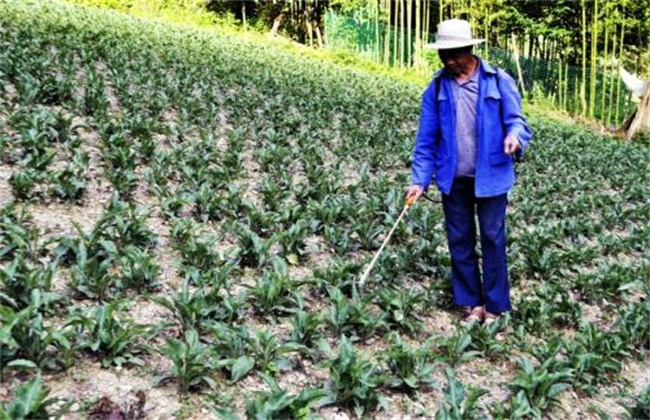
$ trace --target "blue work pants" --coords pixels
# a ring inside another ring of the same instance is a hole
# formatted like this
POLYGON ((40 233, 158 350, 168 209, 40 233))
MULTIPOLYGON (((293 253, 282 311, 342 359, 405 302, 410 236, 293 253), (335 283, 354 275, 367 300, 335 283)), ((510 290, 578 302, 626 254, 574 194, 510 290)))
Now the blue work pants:
POLYGON ((452 265, 452 283, 456 305, 463 306, 485 306, 489 313, 500 313, 511 310, 507 265, 505 221, 507 194, 485 198, 476 198, 474 190, 474 178, 455 178, 450 193, 442 195, 446 230, 452 265), (475 215, 478 215, 481 246, 483 279, 479 270, 479 260, 476 250, 476 230, 475 215))

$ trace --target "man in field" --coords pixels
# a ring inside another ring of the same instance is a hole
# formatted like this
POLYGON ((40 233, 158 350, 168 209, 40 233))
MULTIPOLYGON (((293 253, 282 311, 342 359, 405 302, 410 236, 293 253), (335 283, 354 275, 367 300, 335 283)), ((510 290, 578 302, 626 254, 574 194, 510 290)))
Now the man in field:
POLYGON ((407 193, 407 199, 416 200, 428 189, 434 175, 442 197, 446 231, 452 264, 452 284, 456 304, 467 308, 465 321, 491 323, 499 319, 501 314, 511 309, 506 250, 505 218, 508 192, 515 180, 513 159, 520 156, 532 136, 522 113, 520 95, 513 79, 504 71, 493 67, 472 53, 472 47, 485 40, 472 38, 470 25, 467 21, 455 19, 441 22, 438 27, 436 42, 430 46, 437 49, 444 68, 438 71, 423 95, 420 122, 415 144, 412 167, 412 184, 407 193), (476 231, 475 214, 478 218, 482 256, 482 274, 476 250, 476 231))

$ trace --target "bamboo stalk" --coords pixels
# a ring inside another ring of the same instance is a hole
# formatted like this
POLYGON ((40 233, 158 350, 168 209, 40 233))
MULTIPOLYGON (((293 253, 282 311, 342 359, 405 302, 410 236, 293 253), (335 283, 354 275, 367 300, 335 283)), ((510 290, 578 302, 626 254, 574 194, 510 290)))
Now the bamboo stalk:
MULTIPOLYGON (((612 123, 611 119, 612 117, 612 110, 615 108, 612 106, 616 80, 618 73, 617 71, 611 71, 611 79, 609 97, 608 101, 607 124, 610 127, 612 123)), ((617 39, 617 35, 616 28, 614 28, 612 36, 613 40, 612 41, 612 56, 616 57, 615 50, 616 52, 617 39)), ((612 70, 614 70, 614 66, 612 66, 612 70)))
POLYGON ((566 72, 561 66, 560 70, 560 74, 564 72, 563 77, 563 83, 560 87, 560 89, 562 93, 562 101, 560 104, 561 109, 566 110, 568 111, 567 106, 567 102, 568 88, 567 90, 568 82, 568 60, 567 63, 563 66, 566 68, 566 72))
POLYGON ((598 30, 598 0, 594 0, 594 11, 592 23, 591 56, 590 75, 591 73, 590 81, 589 104, 589 116, 592 120, 595 116, 596 98, 597 61, 598 30))
POLYGON ((421 20, 422 22, 421 15, 421 0, 416 0, 415 7, 416 10, 415 15, 416 22, 415 23, 415 35, 416 45, 415 43, 416 54, 418 58, 418 61, 422 60, 423 43, 421 37, 421 20))
MULTIPOLYGON (((580 100, 580 98, 576 98, 574 101, 574 109, 577 110, 581 105, 584 106, 584 103, 578 103, 578 100, 580 100)), ((576 77, 574 81, 574 92, 578 92, 578 77, 576 77)), ((582 89, 583 85, 584 86, 581 82, 580 88, 582 89)))
POLYGON ((404 40, 405 32, 405 7, 404 0, 399 0, 399 4, 400 4, 399 8, 400 12, 399 14, 400 24, 400 35, 399 39, 400 41, 399 48, 400 54, 399 53, 400 64, 401 68, 405 63, 405 44, 404 40))
POLYGON ((413 0, 407 0, 406 13, 406 66, 410 68, 413 64, 413 39, 411 36, 411 27, 413 23, 413 0))
POLYGON ((426 6, 425 25, 424 44, 428 43, 429 41, 430 20, 430 16, 431 8, 430 0, 426 0, 426 6))
POLYGON ((607 2, 605 4, 605 11, 604 9, 606 19, 605 22, 605 28, 604 49, 603 56, 604 62, 602 75, 601 98, 600 115, 600 119, 607 125, 606 117, 605 119, 604 115, 606 114, 605 102, 607 86, 607 77, 606 73, 607 67, 606 61, 608 58, 609 25, 607 19, 608 15, 607 2))
POLYGON ((623 47, 625 32, 625 21, 626 20, 622 19, 621 33, 620 40, 619 54, 617 75, 618 77, 617 85, 616 104, 616 108, 615 121, 617 125, 619 121, 619 111, 620 95, 621 87, 620 68, 622 64, 623 54, 623 47))
POLYGON ((561 59, 558 63, 558 70, 557 95, 557 99, 558 107, 562 107, 562 61, 561 59))
POLYGON ((580 96, 582 107, 582 115, 586 116, 587 112, 586 89, 586 24, 586 5, 585 0, 581 0, 582 10, 582 82, 580 88, 580 96))
POLYGON ((390 64, 390 42, 391 38, 390 19, 391 15, 390 0, 385 0, 384 5, 386 12, 385 32, 384 39, 384 65, 389 66, 390 64))
POLYGON ((243 23, 244 31, 247 31, 247 26, 246 11, 245 2, 242 2, 241 8, 242 12, 242 19, 243 23))
POLYGON ((486 3, 485 9, 486 13, 484 21, 484 28, 485 40, 484 51, 485 59, 488 60, 489 58, 489 24, 491 12, 490 10, 489 3, 486 3))
POLYGON ((519 50, 517 46, 515 35, 514 33, 511 35, 513 39, 514 51, 513 58, 516 64, 518 75, 518 79, 520 86, 521 93, 522 97, 525 97, 526 93, 521 69, 519 59, 519 50))
POLYGON ((373 51, 373 57, 376 63, 381 63, 380 36, 380 28, 379 24, 380 16, 380 2, 377 0, 374 1, 375 9, 375 39, 373 51))
POLYGON ((398 40, 399 33, 398 18, 399 12, 399 8, 400 0, 396 1, 396 7, 394 19, 393 31, 394 35, 393 54, 393 67, 397 67, 396 63, 398 59, 398 49, 397 51, 398 46, 399 38, 398 40))

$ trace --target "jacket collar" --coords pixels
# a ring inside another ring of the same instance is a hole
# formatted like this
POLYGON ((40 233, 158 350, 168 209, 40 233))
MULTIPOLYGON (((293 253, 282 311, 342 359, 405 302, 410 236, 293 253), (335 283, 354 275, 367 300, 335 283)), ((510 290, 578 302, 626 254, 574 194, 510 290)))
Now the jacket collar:
POLYGON ((498 73, 497 72, 495 68, 491 66, 488 62, 481 58, 478 59, 481 61, 481 67, 485 73, 494 74, 498 73))

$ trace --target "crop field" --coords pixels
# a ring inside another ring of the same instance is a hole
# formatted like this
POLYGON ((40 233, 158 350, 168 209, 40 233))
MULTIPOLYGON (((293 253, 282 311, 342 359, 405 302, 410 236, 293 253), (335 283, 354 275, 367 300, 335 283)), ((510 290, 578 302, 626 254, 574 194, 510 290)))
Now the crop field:
POLYGON ((134 19, 110 12, 66 6, 53 2, 0 2, 0 418, 38 418, 59 414, 66 418, 345 418, 362 417, 513 418, 549 416, 557 418, 650 417, 650 384, 647 357, 650 346, 650 148, 594 134, 569 124, 535 118, 531 122, 535 136, 521 165, 508 210, 510 274, 514 309, 502 327, 460 326, 451 299, 448 256, 440 204, 419 201, 398 229, 361 292, 354 285, 402 209, 423 87, 301 57, 210 31, 134 19))

